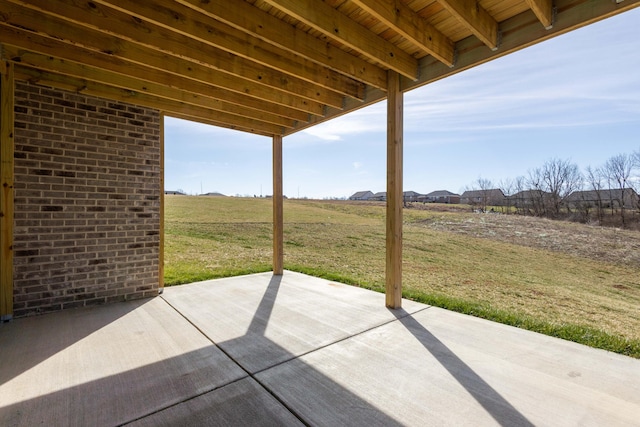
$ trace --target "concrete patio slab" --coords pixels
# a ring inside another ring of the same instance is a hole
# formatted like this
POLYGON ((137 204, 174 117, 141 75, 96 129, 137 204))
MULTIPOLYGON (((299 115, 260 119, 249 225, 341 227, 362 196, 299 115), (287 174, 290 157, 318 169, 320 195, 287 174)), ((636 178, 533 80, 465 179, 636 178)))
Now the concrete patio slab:
POLYGON ((133 420, 230 383, 246 376, 240 368, 160 298, 122 303, 88 309, 70 310, 32 318, 19 319, 0 328, 0 426, 64 425, 91 426, 116 425, 133 420))
MULTIPOLYGON (((382 294, 297 273, 286 271, 283 276, 274 276, 270 273, 195 283, 166 289, 162 297, 181 313, 246 370, 253 373, 391 321, 397 320, 385 307, 385 298, 382 294)), ((405 300, 404 307, 407 314, 424 307, 424 305, 405 300)))
POLYGON ((640 361, 573 343, 404 300, 402 310, 385 309, 384 295, 287 271, 282 278, 261 274, 211 281, 166 289, 162 297, 16 320, 0 327, 0 426, 63 425, 247 425, 454 426, 637 426, 640 419, 640 361))
POLYGON ((245 378, 221 388, 156 413, 127 425, 131 427, 188 426, 276 426, 283 427, 304 425, 269 393, 251 378, 245 378))
POLYGON ((400 310, 398 322, 392 322, 259 373, 257 379, 288 405, 296 408, 300 417, 309 425, 390 425, 389 419, 379 420, 382 413, 399 425, 431 426, 468 426, 491 425, 516 426, 637 426, 640 419, 640 361, 557 339, 432 307, 428 307, 409 316, 400 310))

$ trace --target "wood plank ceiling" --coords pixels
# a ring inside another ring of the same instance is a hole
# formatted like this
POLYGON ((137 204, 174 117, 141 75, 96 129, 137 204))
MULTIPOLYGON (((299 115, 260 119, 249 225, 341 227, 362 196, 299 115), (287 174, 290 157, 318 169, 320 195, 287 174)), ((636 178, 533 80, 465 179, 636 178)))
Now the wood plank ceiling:
POLYGON ((15 63, 16 78, 56 87, 156 108, 168 115, 267 136, 286 135, 384 99, 388 71, 400 74, 402 90, 409 90, 571 30, 639 6, 640 0, 479 0, 83 0, 0 0, 0 58, 15 63))

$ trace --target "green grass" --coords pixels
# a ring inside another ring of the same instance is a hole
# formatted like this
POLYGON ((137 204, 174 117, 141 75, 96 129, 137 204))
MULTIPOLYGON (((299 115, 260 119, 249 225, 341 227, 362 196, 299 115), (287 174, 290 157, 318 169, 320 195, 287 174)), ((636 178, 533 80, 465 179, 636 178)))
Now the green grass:
POLYGON ((430 305, 520 328, 602 349, 633 357, 640 358, 640 340, 631 340, 619 335, 612 335, 594 327, 575 324, 557 324, 541 319, 493 308, 484 303, 472 302, 449 297, 444 295, 432 295, 411 291, 405 291, 402 297, 430 305))
MULTIPOLYGON (((435 229, 429 225, 443 221, 468 226, 475 217, 466 211, 448 212, 405 210, 403 265, 403 288, 405 297, 429 304, 640 358, 640 285, 637 266, 578 256, 571 252, 553 251, 495 239, 474 237, 435 229)), ((270 270, 272 258, 271 200, 264 199, 178 197, 166 197, 165 234, 165 283, 169 285, 270 270)), ((383 292, 385 248, 384 206, 315 201, 287 200, 285 204, 284 244, 286 269, 383 292)), ((590 232, 572 224, 567 233, 590 232)))

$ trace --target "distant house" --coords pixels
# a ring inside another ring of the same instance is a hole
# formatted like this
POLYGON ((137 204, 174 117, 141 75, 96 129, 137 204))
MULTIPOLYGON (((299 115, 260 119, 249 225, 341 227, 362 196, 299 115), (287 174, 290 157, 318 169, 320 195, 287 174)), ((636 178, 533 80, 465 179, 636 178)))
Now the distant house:
POLYGON ((488 189, 486 190, 473 190, 465 191, 460 197, 460 203, 464 204, 490 206, 501 206, 505 204, 506 198, 501 189, 488 189))
POLYGON ((386 201, 387 199, 387 193, 385 192, 378 192, 374 194, 368 199, 371 201, 386 201))
POLYGON ((411 202, 417 202, 419 198, 423 196, 423 195, 414 191, 407 191, 403 192, 403 201, 404 203, 411 202))
POLYGON ((374 193, 370 191, 359 191, 350 196, 348 200, 370 200, 371 197, 374 196, 374 193))
POLYGON ((210 192, 209 193, 201 194, 200 196, 220 197, 226 197, 225 195, 218 192, 210 192))
POLYGON ((575 208, 587 206, 594 207, 600 206, 602 208, 617 208, 621 206, 632 209, 638 207, 639 195, 633 188, 628 188, 623 191, 620 189, 610 189, 582 191, 577 191, 570 194, 565 200, 566 204, 570 207, 575 208))
POLYGON ((164 192, 165 195, 185 195, 185 193, 180 191, 176 191, 166 190, 164 192))
POLYGON ((510 196, 511 201, 517 206, 531 204, 532 201, 541 199, 544 200, 548 199, 552 194, 541 190, 524 190, 510 196))
POLYGON ((541 190, 525 190, 514 194, 509 197, 510 204, 520 211, 527 212, 532 212, 533 214, 540 215, 545 213, 551 204, 552 194, 541 190))
POLYGON ((428 203, 437 203, 456 204, 460 203, 461 196, 455 193, 445 190, 438 190, 427 194, 419 198, 419 200, 428 203))

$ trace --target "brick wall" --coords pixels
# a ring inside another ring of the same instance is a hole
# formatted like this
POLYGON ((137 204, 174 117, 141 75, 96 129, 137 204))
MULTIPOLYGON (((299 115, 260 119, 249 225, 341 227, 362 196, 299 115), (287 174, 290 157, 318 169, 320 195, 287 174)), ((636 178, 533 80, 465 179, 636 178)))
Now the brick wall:
POLYGON ((14 316, 18 317, 45 312, 157 295, 159 280, 160 194, 160 140, 159 115, 157 111, 16 81, 15 126, 15 220, 14 243, 14 316))

